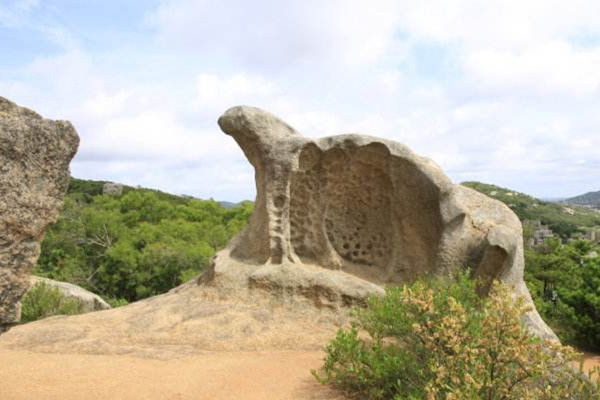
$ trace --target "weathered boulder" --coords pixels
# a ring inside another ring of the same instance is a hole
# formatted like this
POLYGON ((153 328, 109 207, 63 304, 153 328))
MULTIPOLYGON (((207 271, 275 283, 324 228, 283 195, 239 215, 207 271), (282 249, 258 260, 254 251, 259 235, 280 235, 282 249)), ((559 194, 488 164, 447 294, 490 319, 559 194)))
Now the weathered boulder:
POLYGON ((70 179, 69 164, 77 149, 79 141, 76 131, 69 122, 47 120, 31 110, 20 107, 0 96, 0 333, 21 318, 19 301, 29 286, 29 276, 39 256, 41 241, 48 225, 55 221, 70 179))
POLYGON ((525 321, 539 337, 557 339, 554 334, 538 315, 523 280, 524 259, 521 223, 514 213, 502 203, 463 186, 452 183, 435 163, 414 153, 402 144, 369 136, 350 134, 312 140, 303 136, 278 118, 257 108, 241 106, 229 109, 219 120, 220 128, 236 140, 255 169, 257 194, 254 213, 246 230, 231 242, 226 252, 217 258, 206 281, 214 280, 226 272, 229 256, 246 264, 263 265, 249 275, 249 287, 302 295, 314 299, 317 305, 362 302, 367 294, 382 292, 382 285, 397 285, 411 281, 424 274, 450 276, 460 268, 469 267, 485 282, 481 291, 486 292, 494 279, 512 286, 515 294, 524 297, 533 307, 525 321))
POLYGON ((112 307, 99 296, 79 286, 69 283, 32 275, 30 278, 30 289, 39 284, 43 284, 49 287, 58 289, 62 295, 70 299, 77 300, 81 305, 81 313, 110 309, 112 307))
POLYGON ((108 182, 103 185, 103 194, 106 195, 117 196, 121 196, 123 192, 123 185, 122 185, 118 183, 108 182))

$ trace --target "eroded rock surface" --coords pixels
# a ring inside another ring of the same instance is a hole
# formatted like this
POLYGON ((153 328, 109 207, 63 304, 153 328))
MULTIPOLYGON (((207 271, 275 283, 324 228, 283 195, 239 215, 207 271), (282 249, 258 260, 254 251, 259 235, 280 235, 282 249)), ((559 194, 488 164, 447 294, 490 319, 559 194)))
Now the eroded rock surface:
MULTIPOLYGON (((349 324, 347 306, 363 303, 370 294, 383 294, 385 285, 398 285, 426 274, 450 275, 467 265, 488 282, 498 279, 513 286, 515 293, 532 301, 523 281, 523 254, 521 226, 516 216, 503 204, 462 186, 453 184, 432 161, 416 155, 399 143, 361 135, 344 135, 311 141, 269 113, 254 108, 236 107, 226 112, 218 123, 238 142, 256 170, 257 198, 249 226, 214 257, 211 267, 201 276, 165 294, 113 309, 69 317, 59 316, 19 326, 0 337, 0 350, 14 349, 48 353, 121 354, 164 359, 201 354, 206 351, 269 351, 322 349, 340 327, 349 324)), ((540 337, 556 338, 534 310, 528 316, 528 324, 540 337)))
MULTIPOLYGON (((435 163, 414 153, 403 145, 388 140, 353 134, 310 140, 273 115, 256 108, 242 106, 230 109, 218 120, 222 130, 236 140, 255 169, 257 194, 255 209, 248 228, 228 246, 232 257, 246 263, 263 266, 249 276, 250 286, 304 295, 315 298, 317 303, 356 302, 365 294, 377 292, 381 285, 396 285, 411 281, 424 274, 449 276, 468 265, 485 282, 490 283, 496 279, 512 286, 516 295, 522 296, 534 306, 523 280, 524 259, 521 223, 513 212, 502 203, 463 186, 453 184, 435 163), (315 270, 314 265, 345 273, 357 279, 348 284, 350 278, 315 270)), ((527 316, 527 324, 541 337, 556 338, 534 309, 527 316)))
POLYGON ((20 308, 19 301, 29 286, 29 276, 39 256, 41 240, 48 225, 55 221, 70 179, 69 164, 77 149, 79 141, 76 131, 69 122, 47 120, 31 110, 20 107, 0 96, 0 333, 20 319, 20 308))

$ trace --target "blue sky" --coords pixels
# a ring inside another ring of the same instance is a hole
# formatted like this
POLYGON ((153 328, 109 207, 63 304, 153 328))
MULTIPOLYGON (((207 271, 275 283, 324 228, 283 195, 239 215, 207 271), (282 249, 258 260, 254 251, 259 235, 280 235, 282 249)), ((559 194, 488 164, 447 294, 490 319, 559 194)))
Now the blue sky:
POLYGON ((247 103, 274 112, 306 135, 314 137, 359 131, 396 140, 438 163, 454 181, 480 180, 543 197, 571 196, 600 188, 600 1, 465 1, 310 0, 296 1, 122 0, 118 1, 0 0, 0 95, 51 118, 71 120, 81 136, 81 147, 71 167, 75 177, 109 180, 207 198, 237 200, 254 198, 253 171, 231 138, 221 133, 216 124, 217 117, 230 106, 247 103))

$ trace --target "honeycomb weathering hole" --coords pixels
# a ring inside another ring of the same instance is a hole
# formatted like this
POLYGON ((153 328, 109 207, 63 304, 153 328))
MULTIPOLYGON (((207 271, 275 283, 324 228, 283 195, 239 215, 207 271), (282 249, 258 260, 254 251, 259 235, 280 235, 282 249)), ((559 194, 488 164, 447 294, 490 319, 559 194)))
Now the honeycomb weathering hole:
MULTIPOLYGON (((337 256, 343 270, 376 283, 393 282, 405 282, 415 275, 409 271, 416 268, 431 269, 435 262, 436 247, 441 235, 441 221, 422 219, 423 209, 440 203, 435 190, 429 190, 427 179, 414 183, 414 176, 418 171, 408 163, 404 164, 391 157, 388 152, 373 151, 373 145, 343 149, 338 148, 322 151, 311 143, 303 149, 299 156, 299 169, 293 173, 291 181, 290 200, 291 237, 293 249, 304 263, 319 263, 320 255, 333 251, 337 256), (400 173, 401 179, 391 180, 392 169, 395 174, 400 173), (426 227, 420 225, 429 222, 432 226, 426 227)), ((439 207, 434 213, 440 218, 439 207)))

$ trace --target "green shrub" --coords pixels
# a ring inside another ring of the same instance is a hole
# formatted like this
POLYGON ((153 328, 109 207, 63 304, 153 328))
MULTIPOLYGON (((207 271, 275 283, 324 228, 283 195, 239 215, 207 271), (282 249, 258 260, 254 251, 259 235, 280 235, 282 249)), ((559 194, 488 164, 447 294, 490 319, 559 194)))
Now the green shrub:
POLYGON ((126 299, 120 298, 106 298, 105 300, 111 307, 112 308, 116 308, 124 306, 129 304, 129 303, 126 299))
POLYGON ((27 293, 22 300, 22 309, 21 322, 25 323, 41 319, 55 315, 68 315, 79 314, 83 312, 83 305, 81 301, 64 296, 59 289, 49 286, 42 282, 37 284, 31 289, 27 293))
POLYGON ((596 385, 583 377, 582 373, 569 367, 579 356, 571 349, 552 342, 542 342, 522 327, 520 319, 527 310, 522 299, 514 300, 506 287, 495 283, 488 298, 481 298, 476 295, 476 284, 466 273, 449 283, 438 281, 419 281, 409 286, 389 289, 384 297, 371 298, 366 309, 356 309, 354 326, 339 331, 335 339, 328 345, 323 367, 312 374, 322 383, 334 385, 361 399, 436 399, 487 399, 599 399, 596 385))

